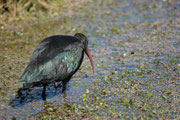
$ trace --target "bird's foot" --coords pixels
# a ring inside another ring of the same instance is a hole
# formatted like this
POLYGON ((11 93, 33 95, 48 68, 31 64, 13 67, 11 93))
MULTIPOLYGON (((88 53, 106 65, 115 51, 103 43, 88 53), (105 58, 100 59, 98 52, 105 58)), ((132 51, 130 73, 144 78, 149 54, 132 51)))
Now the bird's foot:
POLYGON ((42 98, 45 102, 46 100, 46 94, 42 94, 42 98))

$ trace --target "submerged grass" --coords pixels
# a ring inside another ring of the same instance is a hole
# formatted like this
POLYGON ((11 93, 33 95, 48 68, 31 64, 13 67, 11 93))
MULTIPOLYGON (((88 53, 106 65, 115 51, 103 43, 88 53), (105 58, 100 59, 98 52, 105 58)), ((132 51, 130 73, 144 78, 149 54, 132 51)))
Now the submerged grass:
POLYGON ((84 20, 88 27, 89 33, 92 39, 93 49, 95 49, 94 58, 96 62, 97 75, 93 82, 94 84, 90 85, 86 85, 86 90, 83 95, 79 97, 79 102, 65 102, 64 105, 59 105, 55 106, 51 103, 44 104, 44 111, 36 114, 39 119, 178 119, 180 114, 179 107, 180 100, 179 99, 179 75, 180 77, 179 57, 178 28, 180 19, 176 18, 178 16, 177 11, 177 7, 174 7, 177 1, 155 2, 156 1, 146 2, 140 2, 136 1, 132 2, 122 1, 120 2, 114 1, 112 2, 108 2, 104 4, 96 2, 99 7, 93 7, 89 10, 93 9, 97 12, 92 15, 88 14, 87 17, 78 18, 78 21, 84 20), (139 17, 133 17, 134 14, 139 15, 139 17), (168 14, 169 9, 173 14, 168 14), (133 21, 131 20, 134 18, 138 18, 133 21), (158 18, 157 14, 162 17, 158 18))
MULTIPOLYGON (((35 114, 36 119, 175 119, 179 120, 180 116, 179 105, 180 101, 179 88, 180 67, 179 54, 179 20, 180 22, 178 11, 179 10, 178 1, 156 1, 152 0, 146 1, 119 1, 113 0, 111 1, 96 1, 86 4, 86 6, 75 10, 78 15, 59 17, 43 21, 39 20, 32 24, 28 25, 24 22, 22 26, 15 27, 3 28, 0 32, 0 42, 1 48, 0 59, 1 63, 0 70, 1 74, 0 85, 0 96, 6 98, 7 93, 12 93, 8 91, 16 90, 16 83, 23 70, 26 65, 34 47, 44 38, 50 35, 57 34, 73 34, 77 32, 82 32, 88 34, 93 50, 93 58, 96 63, 97 74, 93 79, 93 84, 85 84, 85 90, 83 95, 79 97, 78 102, 70 102, 66 101, 58 105, 54 105, 54 102, 45 102, 41 112, 35 114)), ((86 73, 82 71, 89 69, 89 65, 84 64, 76 75, 86 73)), ((77 87, 79 82, 83 81, 77 79, 77 87)), ((83 62, 87 63, 87 59, 83 62)), ((89 75, 85 75, 85 77, 89 77, 89 75)))
MULTIPOLYGON (((51 103, 44 104, 44 111, 37 114, 39 119, 160 119, 158 118, 165 119, 179 119, 179 110, 178 106, 180 101, 179 98, 178 91, 175 84, 178 84, 177 78, 172 77, 175 75, 169 76, 166 80, 163 72, 157 74, 154 70, 154 68, 146 68, 142 67, 141 70, 136 70, 130 71, 126 70, 123 72, 114 71, 107 75, 103 76, 97 76, 97 79, 94 80, 94 85, 88 85, 88 86, 85 92, 79 99, 82 102, 78 103, 70 103, 66 101, 63 105, 55 106, 51 103), (160 83, 164 86, 159 87, 160 83), (142 83, 138 83, 139 80, 142 83), (163 78, 162 80, 159 78, 163 78), (149 81, 146 80, 149 79, 149 81)), ((162 66, 165 72, 169 72, 166 68, 162 66)), ((170 71, 173 71, 172 68, 170 71)))

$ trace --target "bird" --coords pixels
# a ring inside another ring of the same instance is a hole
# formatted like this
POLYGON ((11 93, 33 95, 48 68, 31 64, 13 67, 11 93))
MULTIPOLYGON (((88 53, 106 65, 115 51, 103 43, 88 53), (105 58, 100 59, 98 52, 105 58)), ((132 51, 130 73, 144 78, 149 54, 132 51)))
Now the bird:
POLYGON ((34 51, 30 59, 30 61, 19 80, 19 82, 23 83, 23 89, 27 89, 32 88, 38 86, 43 86, 42 94, 41 94, 44 99, 46 95, 46 86, 51 83, 60 82, 62 83, 62 94, 66 89, 66 85, 74 74, 75 74, 80 67, 82 63, 84 57, 84 53, 87 55, 91 63, 93 74, 94 72, 94 65, 91 54, 90 53, 88 49, 88 40, 86 36, 81 33, 77 33, 73 36, 67 35, 56 35, 48 37, 42 40, 37 46, 34 51))

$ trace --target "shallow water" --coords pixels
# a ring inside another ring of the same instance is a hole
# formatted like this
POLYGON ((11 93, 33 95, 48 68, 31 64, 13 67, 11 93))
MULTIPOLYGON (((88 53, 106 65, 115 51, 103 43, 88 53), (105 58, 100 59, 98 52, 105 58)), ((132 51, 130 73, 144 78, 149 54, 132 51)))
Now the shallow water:
MULTIPOLYGON (((86 86, 94 85, 97 79, 102 79, 101 82, 106 84, 107 80, 106 77, 114 71, 119 75, 123 73, 128 73, 118 82, 127 81, 127 86, 129 81, 134 83, 141 82, 138 87, 147 92, 143 93, 145 96, 149 91, 157 97, 161 95, 161 90, 165 88, 175 94, 175 97, 179 90, 179 63, 180 44, 178 40, 180 36, 179 31, 180 29, 178 23, 180 21, 180 17, 178 11, 180 11, 180 3, 177 1, 172 2, 166 1, 147 1, 137 0, 132 2, 131 0, 115 0, 102 3, 104 2, 95 1, 88 7, 89 9, 79 15, 73 17, 71 22, 77 26, 73 32, 75 32, 81 29, 87 34, 89 41, 89 47, 96 66, 96 75, 91 74, 90 64, 86 56, 80 71, 76 73, 69 83, 66 92, 69 103, 82 101, 82 96, 88 87, 86 86), (142 76, 137 73, 142 74, 142 76)), ((19 119, 23 119, 33 115, 33 113, 37 113, 44 109, 44 104, 51 103, 55 105, 63 104, 64 99, 60 88, 56 91, 52 85, 49 85, 47 92, 47 99, 45 103, 41 97, 41 87, 31 91, 25 98, 22 104, 20 104, 20 99, 16 99, 10 95, 11 103, 6 109, 1 110, 0 115, 2 119, 8 119, 15 117, 19 119)), ((129 109, 125 109, 122 104, 117 110, 125 112, 132 111, 129 109)), ((112 80, 112 85, 107 86, 115 89, 118 87, 113 84, 114 81, 112 80)), ((113 94, 111 99, 106 99, 107 103, 111 100, 117 98, 113 94)), ((178 101, 174 101, 174 108, 178 107, 178 101)), ((174 113, 169 117, 173 118, 179 113, 174 113)), ((133 115, 127 113, 131 119, 133 115)), ((108 109, 104 111, 108 114, 108 109)), ((130 98, 134 96, 126 96, 130 98)), ((156 99, 152 99, 152 101, 156 101, 156 99)), ((4 103, 5 107, 8 103, 4 103)), ((169 99, 173 98, 171 95, 169 99)))

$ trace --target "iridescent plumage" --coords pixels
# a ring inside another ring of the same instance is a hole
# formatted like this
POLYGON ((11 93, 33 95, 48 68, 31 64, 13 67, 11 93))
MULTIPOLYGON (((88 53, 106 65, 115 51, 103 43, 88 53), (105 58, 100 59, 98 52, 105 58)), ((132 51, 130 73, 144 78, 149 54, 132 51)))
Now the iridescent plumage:
MULTIPOLYGON (((28 88, 40 85, 42 84, 44 87, 49 83, 60 81, 62 81, 63 85, 63 92, 65 89, 66 83, 69 81, 72 76, 79 68, 82 62, 84 56, 84 52, 86 52, 89 58, 90 55, 88 49, 87 50, 88 42, 86 36, 80 33, 78 33, 74 35, 76 36, 66 36, 62 35, 52 36, 47 38, 40 42, 40 43, 36 48, 31 57, 29 65, 28 65, 23 74, 20 78, 19 81, 24 83, 24 88, 28 88)), ((90 59, 91 63, 93 67, 94 70, 94 68, 91 56, 90 59)))

